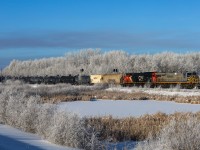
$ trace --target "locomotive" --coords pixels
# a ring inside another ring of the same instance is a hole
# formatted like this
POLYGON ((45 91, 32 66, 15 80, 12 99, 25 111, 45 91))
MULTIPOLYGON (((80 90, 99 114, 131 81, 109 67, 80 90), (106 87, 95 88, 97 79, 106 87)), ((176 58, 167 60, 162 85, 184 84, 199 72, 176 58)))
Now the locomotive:
POLYGON ((92 75, 90 77, 92 85, 93 84, 104 83, 108 84, 112 83, 115 84, 119 84, 123 86, 141 86, 148 85, 151 87, 155 87, 159 86, 164 87, 176 86, 178 85, 184 88, 192 88, 196 87, 199 88, 200 86, 200 82, 199 77, 196 72, 176 73, 169 73, 151 72, 142 72, 138 73, 127 73, 121 74, 123 73, 106 74, 92 75))
POLYGON ((126 86, 127 85, 131 84, 140 85, 144 86, 142 85, 148 84, 152 87, 158 86, 165 87, 176 86, 178 85, 185 88, 190 88, 199 87, 199 77, 196 73, 196 72, 177 73, 168 73, 150 72, 145 72, 143 73, 131 73, 125 74, 122 80, 122 82, 121 84, 126 86))

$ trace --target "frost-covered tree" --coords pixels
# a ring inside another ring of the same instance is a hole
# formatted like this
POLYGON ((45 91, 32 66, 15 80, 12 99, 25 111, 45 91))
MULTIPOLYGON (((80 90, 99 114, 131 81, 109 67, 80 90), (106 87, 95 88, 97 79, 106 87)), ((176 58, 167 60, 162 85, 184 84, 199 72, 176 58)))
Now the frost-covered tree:
POLYGON ((21 75, 26 76, 32 76, 39 75, 37 76, 52 75, 68 75, 70 74, 75 75, 80 74, 80 69, 84 69, 84 74, 93 74, 112 73, 114 69, 118 69, 120 73, 129 72, 146 72, 150 71, 165 72, 178 72, 193 71, 200 72, 200 52, 192 53, 181 54, 170 52, 166 52, 155 54, 143 54, 137 55, 133 54, 131 55, 124 51, 120 50, 116 50, 105 52, 103 52, 98 49, 85 49, 87 50, 82 50, 75 52, 71 52, 62 57, 49 58, 45 58, 32 60, 28 60, 24 61, 14 60, 3 70, 3 74, 8 75, 17 76, 21 75))

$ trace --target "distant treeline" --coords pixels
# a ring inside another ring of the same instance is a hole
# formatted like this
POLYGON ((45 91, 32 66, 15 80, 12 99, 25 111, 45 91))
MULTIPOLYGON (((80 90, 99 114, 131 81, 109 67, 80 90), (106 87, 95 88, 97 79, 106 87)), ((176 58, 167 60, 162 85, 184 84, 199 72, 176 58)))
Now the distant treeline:
POLYGON ((195 52, 191 53, 181 54, 170 52, 166 52, 155 54, 140 54, 138 55, 134 54, 130 54, 124 51, 118 50, 113 51, 103 52, 97 49, 87 49, 82 51, 67 53, 64 57, 47 58, 31 60, 24 61, 14 60, 1 72, 5 75, 20 76, 18 75, 27 76, 33 76, 40 75, 38 76, 53 75, 76 75, 80 73, 80 69, 84 69, 83 74, 89 74, 112 73, 113 69, 117 69, 121 72, 146 72, 150 71, 165 72, 178 72, 193 71, 200 72, 200 52, 195 52))

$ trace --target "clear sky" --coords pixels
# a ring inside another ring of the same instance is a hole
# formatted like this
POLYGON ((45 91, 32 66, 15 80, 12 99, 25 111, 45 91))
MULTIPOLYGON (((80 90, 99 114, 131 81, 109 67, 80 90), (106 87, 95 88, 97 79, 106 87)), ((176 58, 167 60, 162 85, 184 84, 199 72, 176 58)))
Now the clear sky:
POLYGON ((46 57, 63 55, 68 51, 89 48, 100 48, 103 50, 110 50, 123 49, 130 53, 153 53, 165 51, 172 51, 185 53, 189 51, 200 51, 200 0, 0 0, 0 67, 3 66, 12 59, 25 59, 46 57))

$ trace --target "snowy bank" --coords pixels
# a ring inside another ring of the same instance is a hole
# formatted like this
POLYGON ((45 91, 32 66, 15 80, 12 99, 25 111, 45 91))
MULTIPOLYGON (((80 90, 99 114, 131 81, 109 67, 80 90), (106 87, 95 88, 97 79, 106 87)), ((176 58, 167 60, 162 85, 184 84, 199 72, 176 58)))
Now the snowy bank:
POLYGON ((117 91, 130 93, 141 92, 149 94, 161 95, 172 96, 185 96, 183 97, 192 96, 200 96, 200 89, 187 89, 171 88, 148 88, 132 87, 111 87, 105 90, 110 91, 117 91))
POLYGON ((73 149, 68 147, 60 146, 53 144, 47 141, 43 140, 38 136, 34 134, 24 132, 9 126, 0 124, 0 150, 79 150, 77 149, 73 149))
POLYGON ((144 100, 143 101, 139 100, 122 100, 124 101, 118 100, 98 100, 94 101, 85 101, 67 102, 63 102, 57 105, 62 110, 73 111, 79 114, 83 117, 86 116, 86 117, 95 116, 105 116, 112 115, 110 116, 121 118, 126 117, 130 117, 132 116, 137 117, 141 116, 145 114, 154 114, 158 112, 162 112, 168 114, 172 114, 176 112, 196 112, 200 111, 200 105, 196 104, 177 103, 168 101, 164 101, 144 100))

